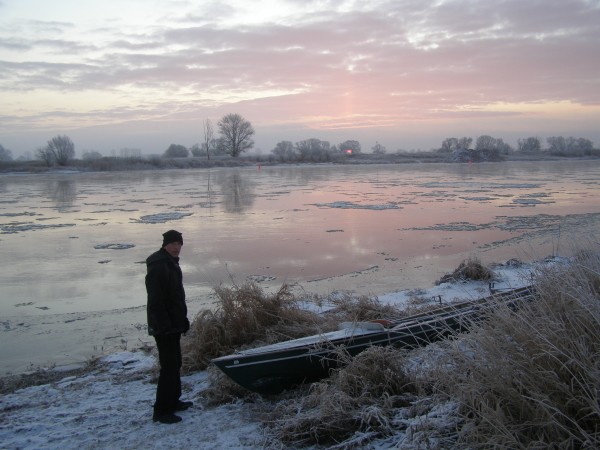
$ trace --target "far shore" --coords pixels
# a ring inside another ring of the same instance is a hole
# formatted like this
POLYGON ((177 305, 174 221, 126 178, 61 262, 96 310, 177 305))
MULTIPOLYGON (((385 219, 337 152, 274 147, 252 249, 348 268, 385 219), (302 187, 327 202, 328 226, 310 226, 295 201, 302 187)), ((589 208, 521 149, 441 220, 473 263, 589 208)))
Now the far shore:
POLYGON ((586 156, 565 156, 550 154, 546 152, 536 153, 523 153, 517 152, 501 156, 498 160, 490 161, 469 161, 455 159, 450 155, 434 151, 427 152, 403 152, 384 154, 361 153, 353 155, 333 154, 323 160, 282 160, 274 155, 248 154, 235 158, 228 156, 169 158, 156 156, 125 158, 119 157, 104 157, 96 159, 75 159, 63 166, 48 166, 40 160, 22 161, 0 161, 0 174, 13 173, 101 172, 115 171, 162 170, 169 169, 194 169, 236 167, 269 166, 286 165, 321 165, 325 164, 340 165, 393 164, 412 164, 441 163, 466 164, 517 162, 585 161, 592 160, 600 160, 600 153, 586 156))

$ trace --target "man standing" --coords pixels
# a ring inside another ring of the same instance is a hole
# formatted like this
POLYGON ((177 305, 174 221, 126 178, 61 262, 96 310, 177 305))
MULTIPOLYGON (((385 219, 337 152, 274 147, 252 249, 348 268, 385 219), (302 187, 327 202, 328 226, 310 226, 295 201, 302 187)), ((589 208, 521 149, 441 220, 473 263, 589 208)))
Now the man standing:
POLYGON ((163 234, 163 243, 161 248, 146 259, 147 273, 145 279, 147 294, 147 308, 148 332, 155 338, 159 356, 160 370, 154 406, 153 421, 170 424, 179 422, 183 419, 174 412, 185 410, 192 406, 192 402, 180 401, 181 391, 180 369, 182 365, 180 341, 181 334, 187 332, 190 326, 187 316, 187 309, 181 271, 179 264, 179 256, 183 243, 182 234, 175 230, 170 230, 163 234))

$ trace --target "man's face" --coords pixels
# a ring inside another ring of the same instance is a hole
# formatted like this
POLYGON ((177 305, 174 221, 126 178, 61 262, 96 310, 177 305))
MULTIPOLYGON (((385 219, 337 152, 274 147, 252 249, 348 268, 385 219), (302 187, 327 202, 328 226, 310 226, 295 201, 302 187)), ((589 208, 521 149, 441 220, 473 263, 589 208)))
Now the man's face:
POLYGON ((177 242, 172 242, 164 246, 164 249, 173 257, 179 257, 182 247, 182 243, 175 241, 177 242))

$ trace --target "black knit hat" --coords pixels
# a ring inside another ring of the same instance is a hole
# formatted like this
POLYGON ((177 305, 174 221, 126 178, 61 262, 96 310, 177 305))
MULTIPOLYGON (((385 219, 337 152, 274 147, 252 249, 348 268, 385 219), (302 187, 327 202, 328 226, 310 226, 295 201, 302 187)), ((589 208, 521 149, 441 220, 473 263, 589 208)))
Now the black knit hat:
POLYGON ((163 247, 168 244, 174 242, 180 242, 183 246, 183 241, 182 234, 179 232, 175 230, 169 230, 163 234, 163 247))

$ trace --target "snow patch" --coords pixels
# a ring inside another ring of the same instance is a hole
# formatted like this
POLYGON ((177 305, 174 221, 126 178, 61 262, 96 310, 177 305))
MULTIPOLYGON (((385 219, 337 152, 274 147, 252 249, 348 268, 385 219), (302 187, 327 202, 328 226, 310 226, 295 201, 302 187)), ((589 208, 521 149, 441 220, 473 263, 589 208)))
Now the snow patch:
POLYGON ((94 245, 94 249, 107 249, 120 250, 127 249, 135 247, 135 245, 130 243, 107 243, 103 244, 100 244, 94 245))
POLYGON ((368 205, 351 202, 343 201, 337 201, 339 202, 323 203, 317 203, 313 206, 322 207, 334 208, 343 209, 357 209, 378 210, 401 209, 398 205, 394 203, 380 204, 379 205, 375 204, 368 205))
POLYGON ((154 224, 163 223, 170 221, 179 220, 185 217, 193 215, 190 213, 172 212, 170 213, 161 213, 149 215, 141 216, 140 219, 132 219, 131 218, 132 222, 141 223, 150 223, 154 224))

